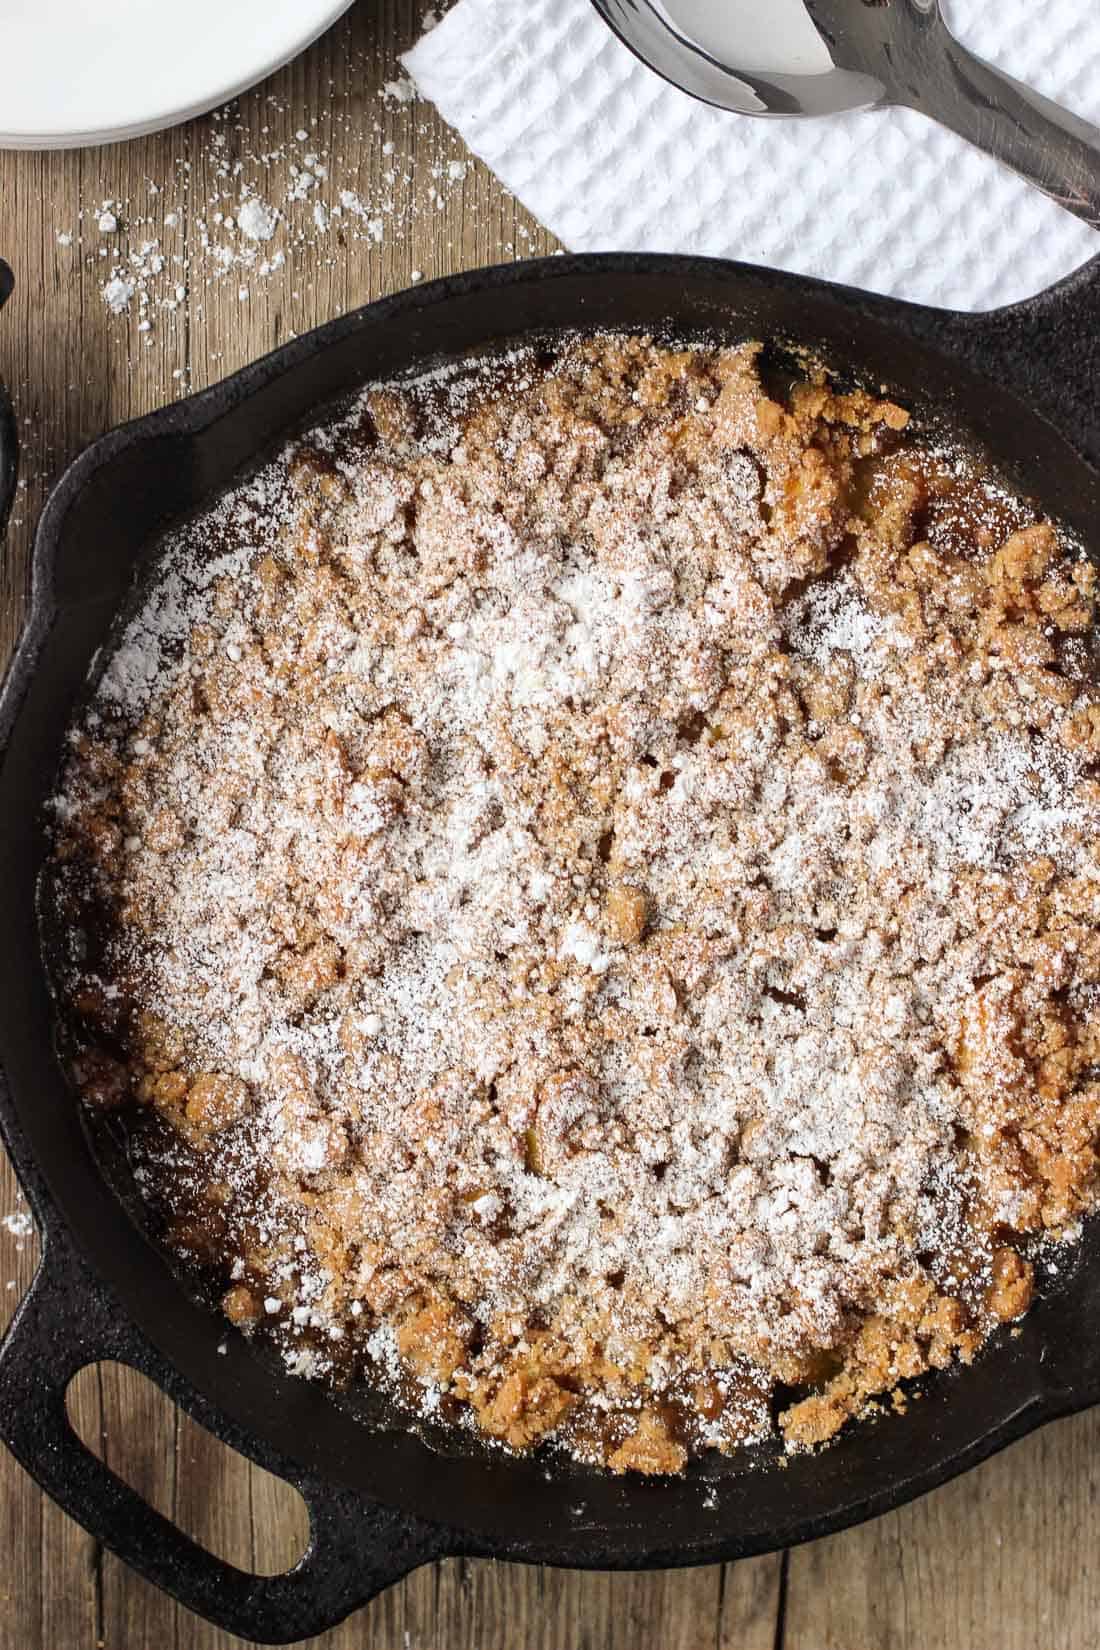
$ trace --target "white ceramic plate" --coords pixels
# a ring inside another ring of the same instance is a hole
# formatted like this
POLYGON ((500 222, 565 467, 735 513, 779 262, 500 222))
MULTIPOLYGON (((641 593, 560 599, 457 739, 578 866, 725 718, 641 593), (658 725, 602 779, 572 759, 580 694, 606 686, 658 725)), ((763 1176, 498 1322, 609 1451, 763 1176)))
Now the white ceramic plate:
POLYGON ((209 110, 283 65, 325 30, 348 6, 351 0, 0 0, 0 148, 58 148, 122 140, 166 127, 209 110))

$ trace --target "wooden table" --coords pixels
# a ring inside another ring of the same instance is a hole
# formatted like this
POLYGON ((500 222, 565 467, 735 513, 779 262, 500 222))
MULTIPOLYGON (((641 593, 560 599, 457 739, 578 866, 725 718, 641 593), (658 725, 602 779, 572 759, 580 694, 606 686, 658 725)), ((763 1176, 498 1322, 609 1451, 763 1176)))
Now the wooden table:
MULTIPOLYGON (((128 145, 64 155, 0 155, 0 248, 20 277, 17 295, 0 319, 0 373, 13 391, 23 442, 21 490, 0 564, 0 667, 7 659, 23 618, 30 533, 49 480, 80 447, 108 427, 217 380, 293 334, 418 278, 553 249, 553 243, 424 105, 382 91, 397 78, 396 54, 415 39, 426 0, 369 0, 299 61, 242 100, 232 113, 128 145), (238 210, 241 187, 254 188, 285 217, 270 241, 250 242, 224 223, 238 210), (112 314, 101 292, 116 266, 134 286, 128 313, 112 314)), ((890 1517, 791 1554, 690 1572, 612 1578, 454 1560, 420 1571, 317 1644, 342 1650, 876 1650, 1094 1650, 1100 1640, 1100 1506, 1100 1412, 1050 1427, 959 1482, 890 1517)), ((216 1443, 131 1370, 107 1365, 85 1371, 72 1386, 71 1408, 80 1432, 119 1472, 198 1539, 236 1563, 273 1572, 293 1561, 303 1544, 302 1508, 294 1493, 216 1443)), ((44 1498, 12 1460, 0 1451, 0 1650, 208 1650, 235 1644, 129 1572, 44 1498)), ((5 1323, 34 1271, 36 1241, 21 1232, 19 1191, 6 1163, 0 1170, 0 1324, 5 1323)))

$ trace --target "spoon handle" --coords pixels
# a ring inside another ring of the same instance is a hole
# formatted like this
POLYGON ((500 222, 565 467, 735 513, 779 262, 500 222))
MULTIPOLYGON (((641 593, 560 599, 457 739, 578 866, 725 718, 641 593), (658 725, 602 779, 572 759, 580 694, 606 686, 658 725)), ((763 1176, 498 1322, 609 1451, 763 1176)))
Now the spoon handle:
POLYGON ((941 56, 938 52, 918 94, 905 100, 1003 163, 1095 229, 1100 229, 1100 129, 975 56, 944 30, 941 56))

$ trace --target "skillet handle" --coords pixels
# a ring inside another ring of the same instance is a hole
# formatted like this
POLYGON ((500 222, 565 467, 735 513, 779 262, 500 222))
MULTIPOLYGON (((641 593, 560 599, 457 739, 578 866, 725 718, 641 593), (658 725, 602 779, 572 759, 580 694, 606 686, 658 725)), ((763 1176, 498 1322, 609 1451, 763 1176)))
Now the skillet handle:
MULTIPOLYGON (((114 1299, 57 1232, 48 1239, 46 1255, 0 1349, 0 1437, 52 1498, 116 1555, 190 1609, 245 1639, 278 1645, 321 1634, 404 1575, 444 1552, 447 1544, 436 1527, 373 1502, 356 1492, 329 1486, 285 1461, 267 1458, 260 1464, 280 1472, 305 1498, 310 1516, 310 1543, 300 1562, 286 1574, 269 1577, 251 1575, 207 1552, 141 1498, 86 1447, 68 1421, 65 1398, 68 1385, 81 1368, 103 1359, 120 1360, 140 1369, 181 1401, 180 1381, 132 1326, 126 1324, 114 1299)), ((203 1406, 187 1404, 201 1421, 203 1406)))
MULTIPOLYGON (((0 383, 0 536, 2 536, 15 494, 18 452, 18 441, 15 421, 10 399, 2 383, 0 383)), ((0 310, 14 288, 14 278, 8 265, 0 258, 0 310)))
POLYGON ((971 316, 944 317, 957 345, 978 371, 995 378, 1001 377, 1018 394, 1032 400, 1037 410, 1058 426, 1085 459, 1100 470, 1100 256, 1036 298, 1008 307, 971 316))

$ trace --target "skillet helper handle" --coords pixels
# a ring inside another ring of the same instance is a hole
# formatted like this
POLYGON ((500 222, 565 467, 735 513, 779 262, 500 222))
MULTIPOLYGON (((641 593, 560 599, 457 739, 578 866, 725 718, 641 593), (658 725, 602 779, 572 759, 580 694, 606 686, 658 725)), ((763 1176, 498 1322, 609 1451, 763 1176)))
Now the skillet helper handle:
MULTIPOLYGON (((0 535, 2 535, 15 494, 17 469, 18 441, 14 416, 10 400, 4 386, 0 382, 0 535)), ((14 278, 10 267, 0 258, 0 310, 10 296, 14 286, 14 278)))
MULTIPOLYGON (((936 30, 919 77, 898 98, 936 120, 1024 178, 1071 213, 1100 230, 1100 128, 1049 99, 971 53, 942 27, 936 30)), ((910 0, 920 6, 925 0, 910 0)))
POLYGON ((929 341, 946 336, 980 373, 1003 382, 1057 426, 1086 461, 1100 471, 1100 259, 1098 255, 1061 282, 1034 298, 1001 309, 969 315, 936 315, 929 329, 929 341))
POLYGON ((86 1365, 105 1359, 123 1361, 157 1378, 158 1357, 134 1328, 122 1321, 114 1300, 63 1240, 54 1235, 33 1283, 0 1348, 0 1437, 50 1496, 117 1556, 193 1611, 245 1639, 278 1644, 322 1634, 381 1591, 445 1549, 433 1527, 369 1500, 358 1493, 329 1486, 284 1464, 283 1474, 305 1498, 310 1516, 310 1543, 301 1560, 287 1573, 270 1577, 251 1575, 209 1553, 148 1504, 86 1447, 69 1423, 65 1395, 71 1379, 86 1365))

